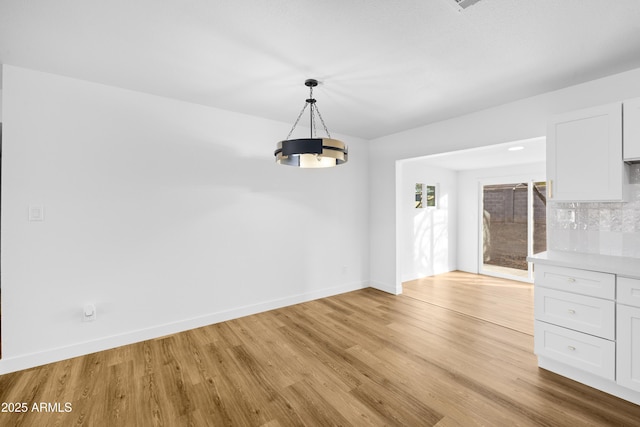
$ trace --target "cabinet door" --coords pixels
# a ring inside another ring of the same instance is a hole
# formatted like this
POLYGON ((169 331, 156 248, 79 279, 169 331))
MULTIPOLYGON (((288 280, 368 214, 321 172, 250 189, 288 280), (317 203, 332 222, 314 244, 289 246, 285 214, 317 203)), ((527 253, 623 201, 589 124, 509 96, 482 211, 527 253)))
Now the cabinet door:
POLYGON ((640 392, 640 308, 617 304, 617 369, 616 382, 620 385, 640 392))
POLYGON ((640 160, 640 98, 624 101, 624 127, 623 136, 624 152, 624 161, 636 161, 640 160))
POLYGON ((622 158, 622 102, 563 114, 552 117, 548 124, 547 135, 547 161, 548 193, 551 199, 557 201, 621 201, 623 197, 624 164, 622 158))

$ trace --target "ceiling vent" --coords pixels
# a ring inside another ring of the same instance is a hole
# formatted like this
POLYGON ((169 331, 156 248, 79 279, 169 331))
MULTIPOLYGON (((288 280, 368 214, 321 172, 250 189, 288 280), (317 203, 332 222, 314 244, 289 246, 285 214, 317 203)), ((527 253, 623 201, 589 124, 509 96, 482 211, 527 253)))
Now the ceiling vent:
POLYGON ((471 6, 480 1, 481 0, 450 0, 453 4, 456 9, 456 10, 461 11, 471 6))

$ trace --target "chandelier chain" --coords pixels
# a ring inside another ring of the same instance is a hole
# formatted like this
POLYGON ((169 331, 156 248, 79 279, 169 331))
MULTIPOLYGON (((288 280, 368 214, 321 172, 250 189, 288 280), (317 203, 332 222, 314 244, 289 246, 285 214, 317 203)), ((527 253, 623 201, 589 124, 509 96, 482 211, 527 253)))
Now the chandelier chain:
MULTIPOLYGON (((325 132, 328 137, 331 138, 330 134, 326 125, 323 119, 319 110, 318 106, 314 103, 312 106, 312 110, 315 109, 315 113, 317 113, 318 117, 319 117, 322 124, 325 132)), ((317 135, 316 130, 316 124, 312 114, 312 123, 314 135, 317 135)), ((311 86, 310 89, 310 98, 313 99, 313 86, 311 86)))
POLYGON ((290 137, 297 125, 299 121, 302 116, 308 105, 309 104, 305 102, 305 103, 302 110, 300 112, 291 129, 285 140, 289 140, 290 137))
POLYGON ((322 124, 325 132, 330 139, 331 137, 331 136, 325 123, 323 119, 317 106, 316 105, 315 109, 318 116, 319 117, 322 124))
POLYGON ((313 98, 313 86, 310 86, 310 91, 309 100, 313 100, 313 102, 304 101, 305 103, 294 123, 286 138, 287 141, 292 134, 309 104, 310 104, 310 126, 311 138, 317 137, 317 132, 315 116, 317 114, 320 120, 326 134, 330 138, 331 138, 330 134, 321 114, 313 98))

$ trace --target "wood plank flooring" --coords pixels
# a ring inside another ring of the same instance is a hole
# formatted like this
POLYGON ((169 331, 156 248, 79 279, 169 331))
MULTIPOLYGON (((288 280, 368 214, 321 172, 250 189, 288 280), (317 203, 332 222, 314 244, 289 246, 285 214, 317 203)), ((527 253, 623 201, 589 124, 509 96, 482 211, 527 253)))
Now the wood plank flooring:
POLYGON ((523 313, 531 310, 530 288, 512 286, 500 279, 475 278, 452 272, 431 282, 411 284, 406 295, 395 296, 371 289, 367 289, 309 302, 7 375, 0 376, 0 402, 25 402, 30 410, 25 413, 0 413, 0 426, 322 426, 329 425, 360 426, 635 426, 640 419, 640 407, 537 368, 531 333, 510 318, 513 313, 502 305, 520 305, 523 313), (33 403, 71 403, 71 412, 33 412, 33 403), (475 279, 477 289, 468 290, 475 279), (435 289, 446 286, 457 289, 435 289))
POLYGON ((528 334, 533 336, 533 284, 510 280, 503 280, 492 277, 461 272, 452 272, 446 274, 438 275, 403 283, 403 294, 411 297, 474 317, 528 334))

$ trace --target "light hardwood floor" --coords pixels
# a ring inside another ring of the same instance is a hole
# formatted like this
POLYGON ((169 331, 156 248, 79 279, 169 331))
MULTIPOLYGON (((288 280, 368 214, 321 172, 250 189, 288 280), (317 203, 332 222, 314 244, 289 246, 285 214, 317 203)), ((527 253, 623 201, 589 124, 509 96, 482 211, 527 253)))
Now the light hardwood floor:
POLYGON ((403 284, 403 294, 435 305, 522 332, 533 336, 533 285, 519 281, 503 280, 488 276, 478 275, 461 272, 453 272, 408 282, 403 284))
POLYGON ((0 376, 0 402, 27 402, 71 403, 73 409, 67 413, 0 413, 0 426, 217 426, 360 425, 433 426, 635 426, 640 419, 640 407, 537 368, 531 331, 532 313, 532 293, 530 285, 456 272, 405 284, 406 294, 396 297, 371 288, 288 307, 16 373, 0 376))

